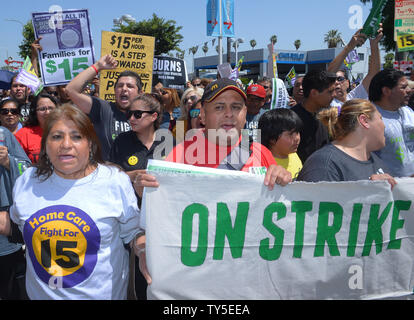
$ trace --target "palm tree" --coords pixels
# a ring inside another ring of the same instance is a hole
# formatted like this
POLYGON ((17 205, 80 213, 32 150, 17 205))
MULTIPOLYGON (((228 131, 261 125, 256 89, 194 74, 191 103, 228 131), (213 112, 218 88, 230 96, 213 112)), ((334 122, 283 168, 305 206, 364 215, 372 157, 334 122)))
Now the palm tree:
POLYGON ((176 58, 180 59, 184 59, 184 55, 185 55, 184 51, 180 50, 177 50, 176 54, 176 58))
POLYGON ((250 39, 250 44, 252 48, 253 50, 254 48, 257 44, 256 40, 252 39, 251 41, 250 39))
MULTIPOLYGON (((219 53, 219 47, 218 44, 215 48, 216 51, 219 55, 220 51, 219 53)), ((222 54, 224 54, 224 49, 222 45, 222 54)))
POLYGON ((209 48, 208 47, 206 42, 202 47, 202 50, 204 53, 206 57, 206 53, 207 53, 209 48))
POLYGON ((272 35, 270 38, 270 41, 273 46, 277 43, 277 36, 276 35, 272 35))
POLYGON ((294 41, 294 45, 297 51, 299 49, 301 45, 301 41, 299 39, 294 41))
POLYGON ((189 49, 189 53, 192 53, 193 54, 193 58, 196 53, 198 49, 198 46, 194 46, 189 49))
POLYGON ((338 30, 334 29, 333 29, 331 30, 330 30, 325 34, 324 41, 325 42, 328 44, 328 48, 335 48, 339 42, 340 43, 342 41, 341 38, 341 34, 338 30))

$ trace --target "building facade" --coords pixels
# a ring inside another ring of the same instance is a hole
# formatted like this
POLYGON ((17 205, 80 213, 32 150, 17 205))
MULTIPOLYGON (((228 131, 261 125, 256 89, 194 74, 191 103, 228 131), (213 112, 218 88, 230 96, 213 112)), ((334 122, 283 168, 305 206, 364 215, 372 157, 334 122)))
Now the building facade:
MULTIPOLYGON (((331 48, 325 49, 305 51, 291 50, 275 50, 279 79, 284 79, 293 66, 297 74, 304 74, 311 70, 320 69, 326 69, 329 63, 341 52, 343 48, 331 48)), ((268 48, 258 49, 238 52, 237 60, 244 56, 242 67, 242 76, 256 81, 261 78, 266 77, 272 78, 273 76, 269 70, 272 70, 272 57, 269 53, 268 48), (268 65, 270 62, 270 69, 268 65)), ((365 47, 359 47, 357 51, 360 61, 352 65, 350 72, 350 79, 362 79, 368 72, 370 49, 365 47)), ((217 73, 218 55, 194 58, 194 75, 201 77, 206 74, 217 73)), ((233 68, 235 67, 236 53, 232 51, 230 59, 233 68)), ((227 62, 227 54, 223 54, 223 62, 227 62)))

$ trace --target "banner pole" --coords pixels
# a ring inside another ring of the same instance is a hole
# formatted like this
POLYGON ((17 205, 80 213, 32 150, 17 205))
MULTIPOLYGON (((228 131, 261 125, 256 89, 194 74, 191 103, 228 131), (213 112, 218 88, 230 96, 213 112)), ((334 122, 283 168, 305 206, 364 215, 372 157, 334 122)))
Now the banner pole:
POLYGON ((223 62, 222 49, 222 40, 223 36, 222 31, 222 0, 219 0, 219 25, 220 35, 218 40, 219 54, 219 64, 220 66, 223 62))

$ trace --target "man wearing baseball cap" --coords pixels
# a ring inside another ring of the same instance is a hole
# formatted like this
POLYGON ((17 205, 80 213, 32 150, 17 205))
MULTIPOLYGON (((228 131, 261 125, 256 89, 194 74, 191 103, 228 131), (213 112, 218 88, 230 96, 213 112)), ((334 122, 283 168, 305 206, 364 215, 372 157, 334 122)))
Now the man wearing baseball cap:
POLYGON ((263 113, 268 110, 263 109, 265 102, 266 95, 266 91, 264 87, 258 84, 253 84, 248 87, 246 92, 247 96, 246 105, 247 109, 246 122, 245 129, 249 129, 249 136, 254 140, 252 141, 260 142, 260 137, 258 129, 258 125, 259 119, 263 113))
MULTIPOLYGON (((247 96, 234 80, 222 78, 211 83, 207 86, 201 99, 202 105, 200 113, 201 120, 206 127, 186 135, 186 139, 175 147, 165 160, 175 162, 205 167, 245 171, 254 173, 265 168, 266 172, 264 179, 264 183, 271 191, 276 183, 283 186, 292 181, 291 174, 281 166, 277 165, 270 151, 259 143, 249 141, 247 130, 243 130, 246 120, 247 109, 246 104, 247 96)), ((158 187, 159 183, 154 176, 145 173, 137 176, 134 184, 134 188, 151 187, 158 187)), ((140 269, 149 284, 151 279, 146 268, 145 254, 140 255, 140 269)), ((198 186, 190 186, 194 189, 198 186)))
MULTIPOLYGON (((247 110, 246 103, 248 98, 244 91, 233 80, 222 78, 211 83, 207 86, 201 99, 202 105, 200 116, 205 127, 192 134, 191 138, 176 146, 171 153, 167 156, 166 161, 170 161, 199 166, 251 172, 257 172, 259 168, 267 168, 265 183, 271 190, 275 184, 285 185, 291 181, 291 175, 274 161, 270 151, 262 145, 256 142, 249 141, 247 130, 241 130, 245 127, 247 110)), ((260 86, 261 90, 265 93, 264 88, 260 86)))

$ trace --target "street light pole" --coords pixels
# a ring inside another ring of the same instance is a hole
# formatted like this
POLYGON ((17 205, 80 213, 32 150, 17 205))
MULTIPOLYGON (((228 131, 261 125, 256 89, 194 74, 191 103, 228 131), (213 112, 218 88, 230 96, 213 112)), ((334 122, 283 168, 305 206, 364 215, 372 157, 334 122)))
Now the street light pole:
POLYGON ((15 19, 3 19, 6 21, 16 22, 21 24, 24 29, 24 24, 20 21, 15 19))

